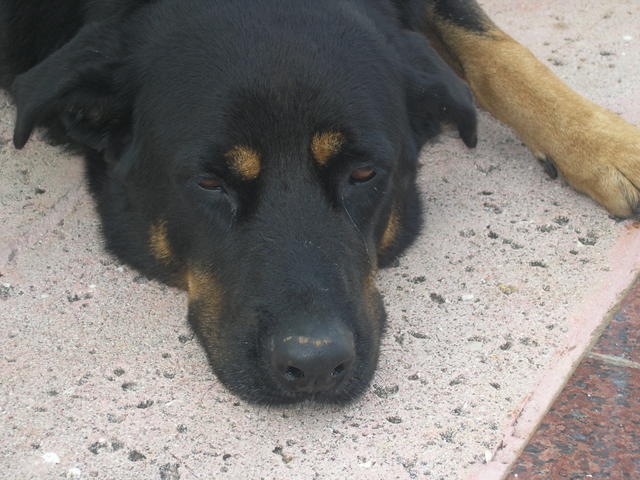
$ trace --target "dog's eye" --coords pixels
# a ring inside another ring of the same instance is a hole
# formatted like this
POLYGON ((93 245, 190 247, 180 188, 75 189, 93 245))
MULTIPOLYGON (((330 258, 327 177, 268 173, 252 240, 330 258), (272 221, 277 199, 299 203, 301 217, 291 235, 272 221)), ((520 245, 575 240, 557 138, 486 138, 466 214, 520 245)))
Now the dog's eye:
POLYGON ((367 167, 351 170, 350 177, 350 182, 353 184, 362 183, 366 182, 370 180, 376 176, 376 172, 373 168, 367 167))
POLYGON ((198 186, 203 189, 208 190, 219 191, 223 191, 224 189, 222 182, 214 178, 207 178, 199 181, 198 186))

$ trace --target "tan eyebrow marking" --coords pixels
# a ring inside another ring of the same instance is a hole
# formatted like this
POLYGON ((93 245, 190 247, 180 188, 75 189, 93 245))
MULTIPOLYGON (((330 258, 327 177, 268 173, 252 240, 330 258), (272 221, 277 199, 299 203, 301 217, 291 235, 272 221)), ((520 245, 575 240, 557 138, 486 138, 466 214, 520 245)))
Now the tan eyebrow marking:
POLYGON ((345 143, 345 138, 343 134, 339 132, 324 132, 320 133, 317 133, 313 136, 311 144, 311 150, 314 160, 320 165, 325 165, 331 157, 337 154, 345 143))
POLYGON ((224 155, 229 161, 229 165, 232 170, 246 180, 253 180, 257 178, 261 170, 260 155, 254 150, 245 146, 235 146, 224 155))

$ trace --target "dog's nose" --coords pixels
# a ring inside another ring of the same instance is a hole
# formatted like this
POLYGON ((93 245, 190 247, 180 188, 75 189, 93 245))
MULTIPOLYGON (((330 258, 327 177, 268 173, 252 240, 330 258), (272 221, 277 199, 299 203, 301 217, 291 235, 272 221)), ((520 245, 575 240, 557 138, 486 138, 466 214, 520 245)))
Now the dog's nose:
POLYGON ((271 358, 272 366, 279 381, 288 391, 314 393, 333 390, 350 375, 355 356, 355 350, 353 334, 345 330, 339 329, 320 335, 279 335, 271 337, 271 358))

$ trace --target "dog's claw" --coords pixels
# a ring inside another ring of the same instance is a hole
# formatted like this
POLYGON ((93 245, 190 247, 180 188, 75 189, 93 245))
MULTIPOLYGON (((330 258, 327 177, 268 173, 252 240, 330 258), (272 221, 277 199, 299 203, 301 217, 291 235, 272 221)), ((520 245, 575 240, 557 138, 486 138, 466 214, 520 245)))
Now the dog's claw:
POLYGON ((558 171, 554 161, 550 156, 544 155, 538 155, 537 158, 543 167, 546 174, 553 180, 557 179, 558 175, 558 171))
POLYGON ((601 107, 585 102, 584 111, 591 114, 584 116, 584 122, 569 123, 558 135, 548 135, 537 143, 532 149, 536 158, 541 162, 546 173, 552 178, 556 178, 559 174, 575 189, 586 194, 603 206, 615 217, 627 218, 637 213, 640 206, 640 129, 601 107))

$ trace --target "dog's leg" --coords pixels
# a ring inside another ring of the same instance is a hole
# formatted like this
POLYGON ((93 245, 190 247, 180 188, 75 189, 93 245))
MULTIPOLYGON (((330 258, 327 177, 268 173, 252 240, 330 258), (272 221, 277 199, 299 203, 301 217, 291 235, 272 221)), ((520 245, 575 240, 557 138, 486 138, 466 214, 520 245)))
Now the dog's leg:
POLYGON ((553 164, 574 188, 586 193, 617 216, 630 216, 640 204, 640 130, 609 111, 596 105, 573 91, 533 56, 531 52, 499 29, 487 16, 475 0, 426 0, 426 33, 433 45, 442 55, 468 82, 480 106, 503 122, 512 127, 538 158, 544 162, 552 174, 555 170, 553 164))

